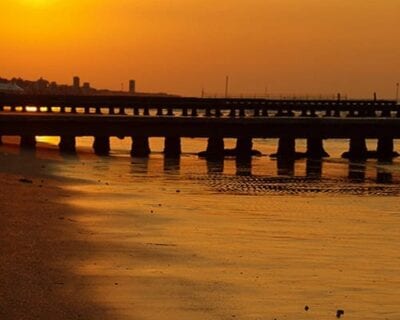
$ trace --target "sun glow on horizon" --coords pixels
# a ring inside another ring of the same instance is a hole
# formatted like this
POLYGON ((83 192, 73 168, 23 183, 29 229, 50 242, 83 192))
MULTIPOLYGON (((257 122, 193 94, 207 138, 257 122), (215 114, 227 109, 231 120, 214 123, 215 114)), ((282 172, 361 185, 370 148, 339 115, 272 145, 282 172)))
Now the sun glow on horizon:
POLYGON ((31 5, 38 6, 48 5, 54 3, 54 0, 22 0, 23 3, 31 5))
POLYGON ((230 93, 249 95, 265 93, 267 87, 270 94, 333 94, 339 92, 353 96, 369 96, 375 91, 381 96, 393 97, 395 90, 395 83, 399 82, 400 59, 400 43, 395 41, 400 24, 398 17, 400 0, 372 1, 352 0, 308 1, 288 0, 252 0, 248 2, 237 0, 168 0, 0 0, 0 27, 4 45, 0 53, 0 76, 10 78, 15 76, 30 79, 44 78, 62 83, 70 82, 73 75, 79 75, 97 88, 119 89, 122 83, 135 78, 141 91, 166 92, 188 95, 199 95, 202 89, 208 94, 220 94, 224 91, 226 74, 230 76, 230 93))

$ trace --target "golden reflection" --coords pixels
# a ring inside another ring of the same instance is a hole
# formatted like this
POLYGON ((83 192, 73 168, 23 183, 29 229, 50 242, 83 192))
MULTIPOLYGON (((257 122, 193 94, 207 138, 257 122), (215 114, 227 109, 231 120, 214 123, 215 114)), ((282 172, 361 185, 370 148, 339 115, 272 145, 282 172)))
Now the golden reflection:
POLYGON ((56 1, 54 0, 21 0, 22 4, 33 6, 46 6, 54 3, 56 1))
POLYGON ((37 136, 36 139, 37 142, 40 142, 53 145, 57 145, 59 141, 59 137, 49 136, 37 136))

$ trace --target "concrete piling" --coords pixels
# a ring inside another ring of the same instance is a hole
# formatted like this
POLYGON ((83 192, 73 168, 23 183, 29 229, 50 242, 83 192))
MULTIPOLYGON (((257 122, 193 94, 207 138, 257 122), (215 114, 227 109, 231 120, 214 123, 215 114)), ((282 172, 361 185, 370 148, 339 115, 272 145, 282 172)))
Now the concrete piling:
POLYGON ((277 153, 273 155, 274 157, 281 158, 293 159, 296 158, 295 142, 295 138, 291 137, 281 137, 278 142, 278 149, 277 153))
POLYGON ((206 151, 203 155, 210 159, 223 159, 224 157, 224 142, 223 137, 217 136, 211 136, 213 137, 209 137, 206 151))
POLYGON ((99 155, 104 156, 108 155, 110 151, 110 138, 107 136, 96 136, 94 139, 93 148, 95 152, 95 154, 99 155))
POLYGON ((355 137, 350 139, 350 143, 349 150, 341 155, 343 156, 341 157, 353 160, 363 160, 368 158, 368 150, 366 144, 366 139, 362 137, 355 137))
POLYGON ((164 153, 165 157, 170 158, 179 158, 181 154, 181 141, 180 137, 166 137, 165 140, 164 153))
POLYGON ((252 146, 253 148, 252 138, 250 137, 240 137, 237 139, 236 150, 236 154, 237 158, 244 159, 251 158, 252 154, 252 146))
POLYGON ((151 152, 149 143, 149 139, 148 137, 138 136, 131 136, 132 140, 131 155, 133 157, 148 157, 151 152))
POLYGON ((20 144, 21 148, 28 149, 35 149, 36 147, 36 139, 34 135, 23 135, 22 137, 21 135, 20 144))
POLYGON ((59 148, 60 152, 65 153, 76 153, 76 141, 75 136, 62 136, 60 137, 59 148))
POLYGON ((320 159, 325 157, 329 157, 329 154, 324 150, 323 143, 323 139, 319 138, 308 138, 307 141, 307 147, 306 156, 313 159, 320 159))

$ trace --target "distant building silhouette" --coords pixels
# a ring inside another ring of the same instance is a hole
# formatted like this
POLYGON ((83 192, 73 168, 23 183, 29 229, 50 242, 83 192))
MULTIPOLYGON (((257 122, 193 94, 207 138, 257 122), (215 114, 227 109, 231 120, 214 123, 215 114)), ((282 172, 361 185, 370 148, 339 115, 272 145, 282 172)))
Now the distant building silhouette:
POLYGON ((34 86, 36 91, 41 94, 45 93, 47 91, 49 84, 49 82, 48 81, 43 79, 44 78, 40 78, 40 79, 36 81, 34 86))
POLYGON ((130 80, 129 85, 129 92, 117 91, 105 89, 98 89, 91 87, 90 82, 84 82, 82 88, 80 85, 80 78, 76 75, 70 85, 63 84, 59 84, 54 81, 49 81, 45 79, 41 78, 35 81, 18 78, 6 79, 0 77, 0 93, 15 93, 39 95, 43 94, 64 95, 124 95, 151 96, 177 96, 175 95, 170 95, 166 93, 154 93, 136 92, 136 80, 130 80))
POLYGON ((16 84, 14 83, 0 83, 0 93, 23 93, 24 91, 23 89, 16 84))
POLYGON ((80 87, 80 78, 78 76, 74 76, 76 77, 73 77, 73 86, 75 89, 79 89, 80 87))
POLYGON ((129 83, 129 93, 134 94, 136 93, 136 81, 134 80, 130 80, 129 83))
POLYGON ((90 84, 89 82, 84 82, 82 88, 82 93, 88 95, 86 94, 90 94, 91 91, 90 84))

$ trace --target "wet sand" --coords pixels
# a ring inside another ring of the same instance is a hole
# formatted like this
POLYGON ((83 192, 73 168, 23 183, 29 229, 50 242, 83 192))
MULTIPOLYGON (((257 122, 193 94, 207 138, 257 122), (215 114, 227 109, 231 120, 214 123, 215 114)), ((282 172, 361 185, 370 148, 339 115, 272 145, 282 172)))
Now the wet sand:
POLYGON ((77 212, 62 200, 73 195, 60 188, 59 183, 52 181, 24 175, 6 174, 2 173, 0 177, 1 190, 0 195, 0 241, 1 245, 0 256, 0 319, 110 319, 107 307, 94 302, 92 298, 92 292, 86 285, 86 280, 74 272, 75 262, 90 257, 95 251, 88 238, 76 224, 74 218, 77 212))
MULTIPOLYGON (((336 319, 336 309, 344 309, 344 319, 400 319, 400 252, 398 245, 400 238, 400 206, 397 196, 331 194, 279 195, 247 195, 211 189, 208 181, 196 180, 173 172, 166 178, 160 171, 158 160, 142 163, 146 170, 140 172, 140 163, 135 165, 131 179, 121 191, 117 182, 121 179, 113 171, 90 182, 47 177, 64 175, 58 171, 62 166, 42 160, 32 161, 28 168, 8 154, 0 163, 5 172, 5 163, 9 161, 12 174, 0 174, 1 254, 0 319, 259 319, 336 319), (33 182, 20 182, 21 177, 33 182), (32 177, 26 171, 37 172, 32 177)), ((90 171, 90 165, 109 171, 108 163, 83 161, 72 164, 76 172, 90 171)), ((231 184, 232 176, 226 181, 231 184)))
POLYGON ((148 203, 148 210, 132 210, 130 215, 114 213, 110 207, 99 210, 96 223, 90 223, 94 241, 109 245, 90 263, 79 270, 87 276, 111 277, 118 285, 114 287, 104 283, 96 286, 97 296, 103 297, 119 311, 122 319, 335 319, 336 309, 345 309, 347 319, 396 319, 400 317, 399 232, 398 206, 393 207, 394 199, 363 199, 364 204, 360 207, 357 199, 351 198, 338 200, 332 197, 301 199, 281 197, 241 199, 248 204, 247 212, 229 205, 229 197, 205 207, 197 206, 195 197, 185 194, 174 196, 171 191, 170 200, 163 199, 161 207, 148 203), (260 215, 253 209, 265 206, 265 214, 260 215), (193 208, 192 214, 188 215, 186 207, 193 208), (307 313, 303 308, 307 305, 311 308, 307 313), (178 209, 181 204, 186 209, 178 209))

